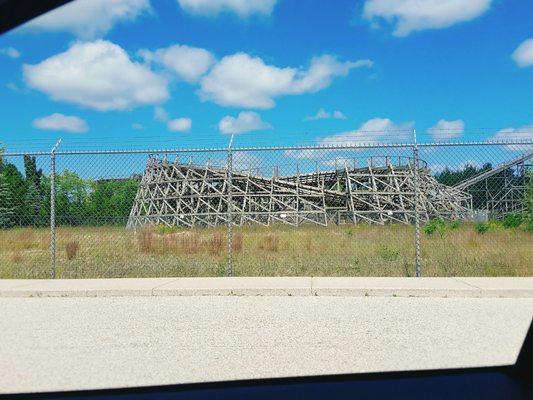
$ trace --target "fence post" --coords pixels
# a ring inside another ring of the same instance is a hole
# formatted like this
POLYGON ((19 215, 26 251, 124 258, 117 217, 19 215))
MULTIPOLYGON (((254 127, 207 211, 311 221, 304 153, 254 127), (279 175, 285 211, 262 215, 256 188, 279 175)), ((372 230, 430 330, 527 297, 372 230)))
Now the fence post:
POLYGON ((227 220, 228 224, 227 237, 228 250, 227 248, 228 255, 227 270, 226 272, 227 276, 233 276, 233 245, 232 247, 233 239, 233 209, 232 211, 233 205, 232 193, 233 159, 232 148, 234 136, 232 134, 229 144, 227 152, 228 185, 227 200, 227 220))
POLYGON ((50 246, 51 268, 51 278, 54 279, 56 278, 56 232, 55 228, 56 222, 55 198, 56 196, 55 175, 55 171, 56 151, 61 142, 61 139, 59 139, 54 146, 51 151, 50 156, 50 182, 51 186, 50 191, 50 246))
POLYGON ((420 248, 420 232, 419 209, 419 203, 420 199, 419 192, 419 181, 418 177, 419 171, 418 148, 416 134, 416 129, 413 130, 413 162, 414 166, 413 175, 414 197, 415 230, 415 277, 421 277, 421 271, 420 248))

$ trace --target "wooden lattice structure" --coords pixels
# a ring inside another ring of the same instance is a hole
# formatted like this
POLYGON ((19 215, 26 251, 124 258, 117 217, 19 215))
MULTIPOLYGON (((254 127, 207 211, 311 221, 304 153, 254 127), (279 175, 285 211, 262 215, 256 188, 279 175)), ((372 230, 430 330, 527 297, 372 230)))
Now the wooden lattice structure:
MULTIPOLYGON (((410 223, 414 221, 414 172, 412 160, 404 157, 384 158, 380 164, 370 157, 365 167, 338 166, 333 170, 282 176, 267 177, 252 173, 233 170, 230 183, 228 168, 196 165, 191 163, 172 162, 149 157, 129 218, 128 227, 133 228, 146 224, 161 224, 171 226, 214 226, 227 224, 230 215, 235 226, 253 223, 265 225, 281 223, 297 226, 308 223, 321 225, 364 222, 381 224, 392 223, 410 223), (231 209, 227 208, 231 193, 231 209)), ((438 217, 449 219, 467 217, 471 209, 471 197, 462 191, 439 183, 432 177, 425 164, 418 169, 419 187, 419 210, 422 220, 438 217)))
POLYGON ((511 213, 520 213, 526 211, 526 192, 533 182, 533 152, 529 151, 511 160, 502 163, 489 170, 474 176, 454 186, 455 188, 474 195, 481 192, 483 200, 483 204, 475 204, 474 207, 485 211, 493 218, 501 219, 511 213))

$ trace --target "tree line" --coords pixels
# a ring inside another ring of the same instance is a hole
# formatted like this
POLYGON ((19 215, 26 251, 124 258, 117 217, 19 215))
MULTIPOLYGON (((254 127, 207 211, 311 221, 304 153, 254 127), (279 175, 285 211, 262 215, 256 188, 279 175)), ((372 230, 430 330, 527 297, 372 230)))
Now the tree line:
MULTIPOLYGON (((137 180, 133 177, 125 179, 84 179, 74 172, 65 170, 55 175, 56 197, 56 221, 58 225, 88 225, 125 224, 133 203, 138 187, 137 180)), ((0 228, 8 228, 18 226, 47 226, 50 222, 50 177, 37 168, 35 156, 23 155, 24 174, 12 163, 8 162, 2 158, 0 152, 0 228)))

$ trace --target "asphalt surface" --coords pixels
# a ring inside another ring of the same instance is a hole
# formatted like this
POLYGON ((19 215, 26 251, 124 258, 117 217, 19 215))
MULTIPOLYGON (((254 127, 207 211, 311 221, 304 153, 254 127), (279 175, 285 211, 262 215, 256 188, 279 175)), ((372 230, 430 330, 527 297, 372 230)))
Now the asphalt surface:
POLYGON ((533 299, 484 298, 306 297, 193 296, 187 297, 35 298, 0 298, 0 392, 20 392, 119 387, 252 378, 415 369, 446 368, 513 364, 533 315, 533 299))

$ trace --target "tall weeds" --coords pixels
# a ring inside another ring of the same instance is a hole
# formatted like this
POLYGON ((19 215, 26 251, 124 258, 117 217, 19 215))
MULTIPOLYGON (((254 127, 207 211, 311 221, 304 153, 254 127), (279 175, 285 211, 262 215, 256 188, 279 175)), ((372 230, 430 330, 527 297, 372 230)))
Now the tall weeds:
POLYGON ((182 253, 189 255, 195 254, 201 251, 203 246, 202 240, 199 234, 195 232, 186 232, 178 236, 178 246, 182 253))
POLYGON ((12 253, 10 257, 10 261, 14 264, 21 264, 23 261, 23 257, 20 251, 16 251, 12 253))
POLYGON ((36 235, 34 229, 30 227, 21 230, 17 232, 16 236, 17 248, 21 250, 26 250, 36 246, 36 235))
POLYGON ((259 245, 259 248, 266 251, 271 252, 278 252, 279 250, 279 238, 276 234, 269 233, 262 237, 262 238, 259 245))
MULTIPOLYGON (((334 226, 322 227, 306 225, 295 230, 284 226, 244 226, 235 229, 232 244, 236 274, 252 276, 312 275, 321 276, 404 276, 414 273, 413 226, 334 226)), ((65 273, 72 277, 218 276, 227 254, 227 232, 224 228, 164 229, 160 234, 153 225, 133 231, 118 227, 57 227, 59 259, 83 260, 83 268, 75 272, 72 264, 65 273)), ((448 229, 443 238, 437 233, 421 235, 421 243, 423 272, 425 276, 469 276, 502 275, 533 276, 531 233, 526 232, 523 227, 511 228, 500 227, 482 234, 476 232, 473 223, 464 222, 455 229, 448 229)), ((0 229, 0 278, 48 277, 50 265, 49 241, 50 233, 48 228, 14 229, 0 229)))
POLYGON ((224 251, 225 239, 224 235, 220 232, 216 232, 209 238, 208 243, 208 250, 209 254, 216 256, 220 256, 223 251, 224 251))
POLYGON ((242 251, 243 243, 243 235, 241 232, 237 232, 233 234, 232 248, 233 252, 238 253, 239 253, 242 251))
POLYGON ((137 234, 137 238, 139 246, 139 251, 142 253, 149 253, 153 252, 153 228, 146 226, 140 229, 137 234))
POLYGON ((71 240, 65 243, 65 248, 67 260, 72 260, 77 256, 79 249, 79 242, 75 240, 71 240))

